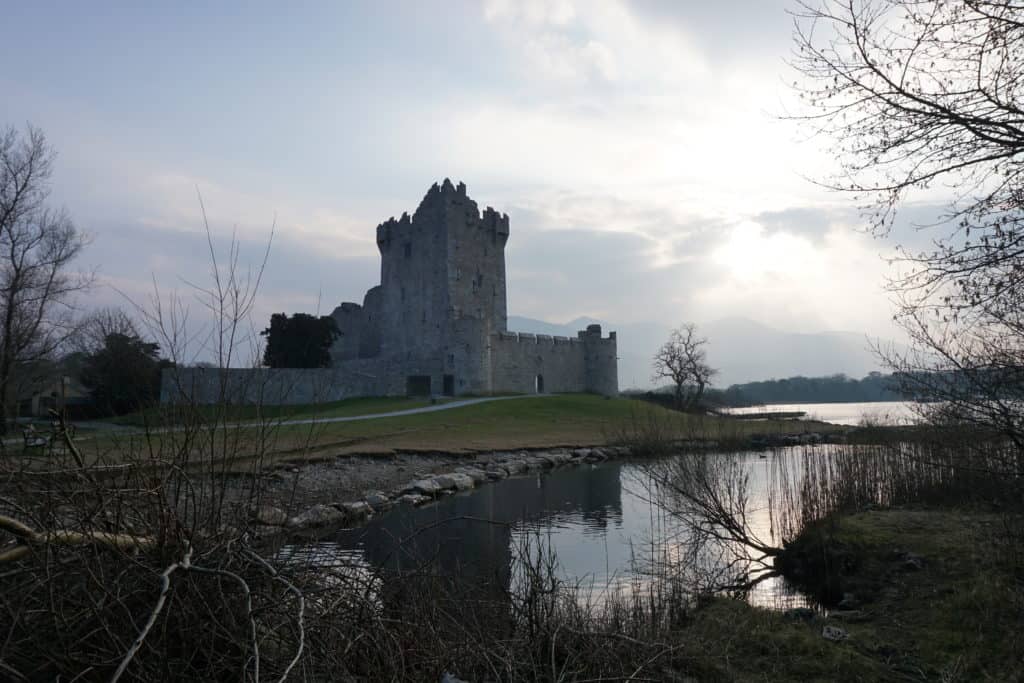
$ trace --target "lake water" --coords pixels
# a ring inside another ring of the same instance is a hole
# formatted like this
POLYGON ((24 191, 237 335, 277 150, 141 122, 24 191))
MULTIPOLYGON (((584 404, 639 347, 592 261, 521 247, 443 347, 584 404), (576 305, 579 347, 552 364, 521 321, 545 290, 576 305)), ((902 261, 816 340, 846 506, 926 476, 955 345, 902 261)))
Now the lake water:
POLYGON ((857 426, 866 418, 874 423, 891 425, 910 424, 916 420, 915 403, 907 401, 885 402, 777 404, 739 408, 729 408, 726 412, 739 415, 756 415, 760 413, 795 412, 805 412, 807 418, 835 424, 857 426))
MULTIPOLYGON (((309 545, 288 547, 288 552, 324 564, 357 565, 407 571, 426 570, 435 574, 493 579, 506 588, 514 571, 517 553, 524 543, 543 544, 554 552, 561 578, 580 585, 582 595, 599 600, 608 593, 643 586, 653 552, 661 558, 679 542, 680 524, 650 502, 641 466, 627 462, 607 462, 506 479, 420 507, 399 506, 373 519, 361 528, 341 531, 309 545)), ((751 528, 766 542, 779 543, 772 535, 766 495, 772 458, 785 457, 785 449, 766 455, 755 452, 740 454, 751 475, 751 501, 748 512, 751 528)), ((782 608, 804 605, 807 600, 778 577, 759 584, 748 596, 753 603, 782 608)))

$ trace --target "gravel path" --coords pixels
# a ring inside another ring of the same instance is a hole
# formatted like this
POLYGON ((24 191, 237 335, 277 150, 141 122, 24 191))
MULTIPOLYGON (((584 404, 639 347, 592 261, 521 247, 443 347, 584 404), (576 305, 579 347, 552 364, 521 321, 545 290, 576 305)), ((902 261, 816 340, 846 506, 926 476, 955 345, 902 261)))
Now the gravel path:
POLYGON ((522 395, 478 398, 458 400, 429 406, 405 410, 354 416, 336 417, 318 417, 283 421, 278 423, 285 426, 334 423, 373 419, 384 418, 435 412, 489 402, 529 398, 553 396, 555 394, 535 394, 531 395, 522 395))

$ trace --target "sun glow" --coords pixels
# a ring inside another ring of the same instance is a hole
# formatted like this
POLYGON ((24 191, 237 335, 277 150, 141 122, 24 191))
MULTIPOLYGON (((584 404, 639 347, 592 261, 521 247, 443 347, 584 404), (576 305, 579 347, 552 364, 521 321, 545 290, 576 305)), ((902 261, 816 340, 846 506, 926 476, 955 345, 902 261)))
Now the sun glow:
POLYGON ((814 270, 817 263, 813 247, 808 240, 785 232, 767 234, 763 226, 751 221, 746 221, 734 227, 728 240, 712 253, 712 257, 715 262, 726 267, 731 274, 738 279, 747 281, 769 276, 783 276, 796 272, 806 273, 814 270))

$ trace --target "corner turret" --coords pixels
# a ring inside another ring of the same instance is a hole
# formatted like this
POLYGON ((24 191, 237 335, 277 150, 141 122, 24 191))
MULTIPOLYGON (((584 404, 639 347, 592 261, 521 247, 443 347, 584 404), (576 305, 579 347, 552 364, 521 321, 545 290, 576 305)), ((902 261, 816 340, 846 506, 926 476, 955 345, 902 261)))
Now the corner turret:
POLYGON ((509 219, 507 215, 496 211, 491 207, 487 207, 483 213, 481 221, 484 228, 492 237, 492 241, 504 247, 507 243, 510 231, 509 228, 509 219))
POLYGON ((616 332, 610 332, 608 338, 602 338, 602 329, 600 324, 592 324, 587 326, 586 330, 578 332, 578 338, 583 341, 585 357, 585 382, 587 391, 608 396, 618 396, 617 346, 617 337, 616 332))

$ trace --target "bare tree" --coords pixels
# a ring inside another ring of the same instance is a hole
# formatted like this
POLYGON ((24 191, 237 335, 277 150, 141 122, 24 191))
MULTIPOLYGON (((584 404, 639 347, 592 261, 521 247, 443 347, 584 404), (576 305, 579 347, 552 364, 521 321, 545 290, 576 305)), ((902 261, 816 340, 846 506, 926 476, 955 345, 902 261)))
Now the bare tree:
POLYGON ((85 236, 76 229, 66 211, 47 208, 54 154, 40 129, 29 126, 23 135, 11 126, 0 133, 0 433, 4 433, 15 395, 13 379, 20 367, 32 364, 50 355, 66 338, 72 327, 71 298, 89 284, 89 276, 71 272, 70 266, 86 244, 85 236))
POLYGON ((783 553, 779 539, 762 538, 751 519, 754 508, 751 498, 751 470, 740 455, 683 450, 668 458, 660 458, 643 463, 639 469, 640 474, 628 480, 636 494, 649 501, 674 519, 683 531, 672 538, 672 551, 688 560, 676 570, 690 572, 695 585, 708 592, 731 591, 746 592, 763 580, 777 575, 774 565, 775 559, 783 553))
POLYGON ((945 185, 947 202, 933 222, 919 227, 931 230, 934 243, 925 249, 897 247, 902 273, 889 282, 899 304, 896 318, 917 345, 913 354, 884 354, 904 379, 908 393, 942 402, 942 416, 977 425, 1008 438, 1024 453, 1024 298, 1024 41, 1024 4, 1018 0, 826 0, 802 4, 796 18, 794 65, 802 76, 795 85, 812 110, 802 119, 832 142, 841 169, 827 185, 856 195, 876 235, 889 233, 898 208, 914 193, 945 185))
POLYGON ((80 321, 74 338, 70 340, 72 348, 76 351, 86 354, 94 354, 105 346, 107 337, 113 334, 129 337, 141 337, 138 326, 133 318, 121 308, 113 307, 104 307, 95 310, 87 315, 80 321))
POLYGON ((678 328, 671 331, 669 339, 660 347, 654 358, 653 365, 654 373, 652 380, 667 379, 673 383, 675 403, 678 409, 693 409, 698 405, 704 391, 717 371, 707 364, 705 348, 708 340, 698 335, 696 325, 692 323, 685 323, 678 328))

